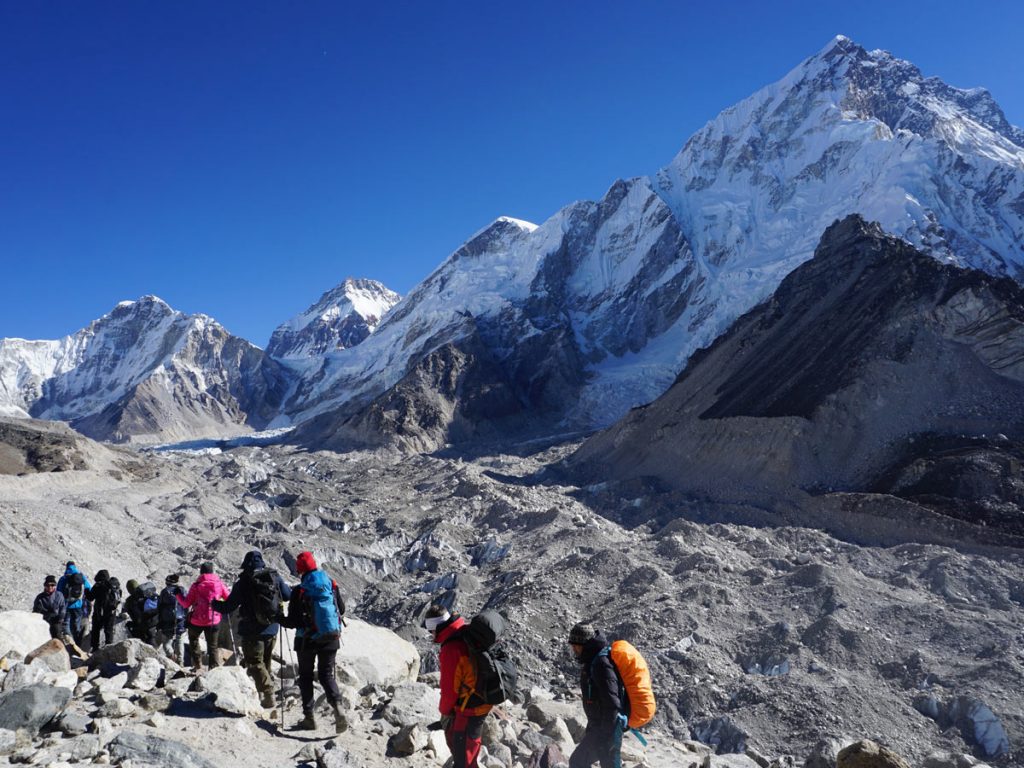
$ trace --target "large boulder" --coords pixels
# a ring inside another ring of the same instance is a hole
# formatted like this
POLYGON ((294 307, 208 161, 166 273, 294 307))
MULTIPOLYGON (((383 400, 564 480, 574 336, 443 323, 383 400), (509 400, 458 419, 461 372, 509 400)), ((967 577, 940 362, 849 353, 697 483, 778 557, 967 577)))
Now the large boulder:
POLYGON ((438 690, 422 683, 414 682, 396 686, 391 698, 385 706, 382 712, 382 717, 389 723, 397 727, 436 720, 440 717, 438 708, 440 696, 438 690))
POLYGON ((208 692, 205 701, 215 709, 231 714, 260 716, 262 712, 257 690, 253 681, 241 666, 222 666, 210 670, 203 680, 204 689, 208 692))
POLYGON ((21 728, 34 734, 61 713, 71 700, 72 692, 66 688, 53 686, 40 683, 0 694, 0 728, 15 731, 21 728))
POLYGON ((910 768, 908 762, 887 747, 878 744, 869 740, 861 740, 842 749, 838 754, 836 762, 837 768, 910 768))
POLYGON ((2 690, 7 692, 43 682, 48 673, 48 669, 41 663, 31 664, 19 662, 13 665, 3 679, 2 690))
POLYGON ((132 768, 216 768, 214 765, 190 748, 180 743, 148 734, 129 732, 122 732, 108 743, 107 748, 114 763, 131 761, 132 768))
POLYGON ((49 625, 45 622, 40 614, 35 614, 27 611, 13 610, 0 612, 0 658, 5 656, 13 650, 17 652, 22 658, 46 642, 50 639, 49 625))
POLYGON ((70 658, 62 641, 58 639, 50 639, 29 653, 25 658, 25 663, 29 664, 38 660, 53 672, 58 673, 64 673, 71 670, 70 658))
POLYGON ((120 642, 104 646, 92 653, 89 662, 91 668, 102 668, 110 666, 123 666, 134 667, 147 658, 161 659, 161 655, 154 647, 136 638, 129 638, 120 642))
POLYGON ((341 648, 337 656, 338 675, 341 682, 360 688, 368 684, 391 685, 415 681, 419 673, 420 657, 415 647, 390 630, 353 619, 347 619, 347 625, 343 630, 341 638, 341 648))

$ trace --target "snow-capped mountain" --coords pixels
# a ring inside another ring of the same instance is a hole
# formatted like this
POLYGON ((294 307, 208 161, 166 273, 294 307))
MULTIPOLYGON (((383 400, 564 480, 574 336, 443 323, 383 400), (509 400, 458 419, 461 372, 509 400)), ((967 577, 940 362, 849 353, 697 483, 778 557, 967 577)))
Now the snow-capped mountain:
POLYGON ((392 311, 372 337, 357 347, 326 357, 316 374, 305 378, 286 407, 298 421, 340 408, 341 421, 385 392, 437 349, 477 333, 526 408, 552 411, 568 426, 602 426, 664 391, 694 351, 711 343, 741 314, 770 295, 786 275, 810 257, 826 226, 850 213, 860 213, 941 260, 1024 278, 1024 132, 1010 125, 987 91, 955 89, 883 51, 870 52, 840 36, 788 74, 709 122, 656 177, 616 182, 601 201, 572 203, 539 227, 503 217, 468 241, 392 311))
POLYGON ((386 313, 400 300, 400 296, 375 280, 348 278, 342 283, 324 294, 318 301, 304 312, 279 326, 272 335, 266 349, 267 354, 278 360, 295 364, 320 357, 324 354, 356 346, 373 333, 386 313))
POLYGON ((255 346, 230 334, 207 315, 186 316, 152 295, 118 304, 113 311, 76 333, 56 341, 0 340, 0 413, 66 421, 91 437, 113 441, 154 442, 229 434, 264 426, 275 416, 287 384, 283 370, 255 346))

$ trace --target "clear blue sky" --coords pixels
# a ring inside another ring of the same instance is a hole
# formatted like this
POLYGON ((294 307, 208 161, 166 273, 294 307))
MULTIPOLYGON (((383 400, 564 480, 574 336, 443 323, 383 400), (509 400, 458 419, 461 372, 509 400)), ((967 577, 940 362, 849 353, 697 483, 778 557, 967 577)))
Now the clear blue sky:
POLYGON ((74 331, 122 301, 152 292, 186 313, 204 312, 262 347, 275 325, 298 313, 347 276, 375 277, 404 295, 466 238, 501 214, 540 222, 573 200, 599 198, 616 178, 650 174, 669 162, 690 135, 724 108, 779 77, 841 32, 867 48, 883 48, 958 87, 989 87, 1013 124, 1024 125, 1024 67, 1021 63, 1023 2, 686 2, 556 2, 468 3, 222 2, 43 3, 7 1, 0 8, 0 336, 55 338, 74 331))

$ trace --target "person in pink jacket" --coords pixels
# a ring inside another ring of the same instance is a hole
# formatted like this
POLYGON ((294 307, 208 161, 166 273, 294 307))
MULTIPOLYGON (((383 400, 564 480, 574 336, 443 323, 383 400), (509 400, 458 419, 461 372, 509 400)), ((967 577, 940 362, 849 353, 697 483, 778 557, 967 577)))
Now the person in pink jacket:
POLYGON ((186 596, 176 595, 178 602, 189 611, 187 630, 193 667, 197 673, 202 671, 202 658, 198 650, 199 635, 205 636, 210 668, 221 665, 218 649, 218 637, 221 614, 213 609, 211 603, 215 600, 224 600, 229 596, 230 591, 215 572, 212 562, 203 562, 200 568, 200 576, 191 586, 186 596))

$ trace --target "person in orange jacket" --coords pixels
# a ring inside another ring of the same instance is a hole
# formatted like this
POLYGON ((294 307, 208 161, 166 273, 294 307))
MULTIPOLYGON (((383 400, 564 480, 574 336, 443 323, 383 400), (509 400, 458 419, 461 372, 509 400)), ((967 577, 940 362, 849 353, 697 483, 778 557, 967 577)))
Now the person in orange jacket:
POLYGON ((453 757, 453 768, 478 768, 478 756, 480 751, 483 723, 492 706, 487 704, 480 704, 475 694, 476 674, 472 658, 465 641, 460 635, 467 625, 461 615, 451 613, 443 606, 435 604, 429 608, 423 624, 439 645, 440 683, 441 691, 439 709, 447 743, 453 757))

